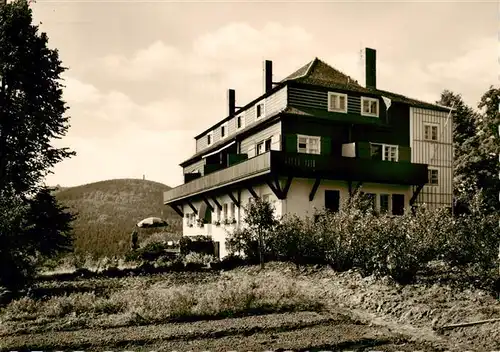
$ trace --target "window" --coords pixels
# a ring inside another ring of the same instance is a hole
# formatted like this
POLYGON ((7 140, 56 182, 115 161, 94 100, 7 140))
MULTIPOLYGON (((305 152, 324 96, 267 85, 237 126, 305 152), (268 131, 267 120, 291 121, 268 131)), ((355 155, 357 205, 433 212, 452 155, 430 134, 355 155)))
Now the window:
POLYGON ((194 225, 196 221, 196 217, 194 213, 191 213, 187 214, 187 226, 194 226, 194 225))
POLYGON ((347 95, 345 94, 329 92, 328 95, 328 110, 330 111, 347 113, 347 95))
POLYGON ((217 205, 217 221, 221 222, 219 221, 223 220, 221 218, 221 207, 220 209, 217 205))
POLYGON ((258 143, 256 147, 256 154, 259 155, 263 153, 264 143, 262 142, 260 143, 258 143))
POLYGON ((264 114, 264 103, 260 103, 256 105, 256 117, 257 119, 261 118, 264 114))
POLYGON ((393 215, 402 215, 404 214, 405 200, 405 196, 402 194, 393 194, 392 197, 392 211, 393 215))
POLYGON ((297 151, 300 153, 316 154, 320 154, 320 137, 306 136, 302 135, 298 135, 297 142, 298 143, 297 147, 297 151))
POLYGON ((223 138, 227 137, 227 122, 225 123, 221 126, 221 138, 223 138))
POLYGON ((265 144, 264 149, 266 152, 270 150, 271 150, 271 139, 269 139, 264 142, 265 144))
POLYGON ((224 220, 228 219, 228 205, 229 204, 225 203, 223 205, 223 214, 224 220))
POLYGON ((340 208, 340 191, 336 190, 325 190, 325 207, 326 209, 334 212, 338 212, 340 208))
POLYGON ((207 135, 207 145, 209 145, 210 146, 213 142, 213 132, 209 132, 207 135))
POLYGON ((372 159, 377 160, 394 161, 398 161, 398 147, 397 145, 393 145, 379 144, 371 143, 370 146, 372 159))
POLYGON ((231 217, 234 219, 236 219, 236 207, 235 203, 231 203, 231 217))
POLYGON ((438 185, 439 183, 439 178, 438 169, 434 169, 429 168, 428 171, 428 179, 429 179, 428 183, 431 185, 438 185))
POLYGON ((389 194, 380 194, 380 212, 383 213, 388 213, 389 211, 389 194))
POLYGON ((245 128, 244 127, 244 117, 242 115, 238 115, 236 118, 236 125, 237 129, 245 128))
POLYGON ((366 97, 362 97, 361 100, 361 115, 366 116, 371 116, 378 117, 379 115, 379 103, 378 99, 370 98, 366 97))
POLYGON ((438 125, 432 124, 424 124, 424 139, 427 140, 437 141, 438 139, 438 125))
POLYGON ((257 155, 259 155, 270 150, 271 148, 271 139, 267 139, 267 140, 261 142, 257 144, 257 155))

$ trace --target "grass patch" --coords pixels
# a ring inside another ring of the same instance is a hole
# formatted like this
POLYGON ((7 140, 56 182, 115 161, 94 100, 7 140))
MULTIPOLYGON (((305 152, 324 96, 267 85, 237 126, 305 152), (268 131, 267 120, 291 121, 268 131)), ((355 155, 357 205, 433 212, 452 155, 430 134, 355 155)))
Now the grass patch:
POLYGON ((66 329, 73 325, 86 325, 85 320, 93 320, 93 324, 104 326, 116 326, 116 321, 120 321, 122 325, 136 325, 172 321, 190 321, 294 311, 319 311, 322 307, 320 295, 304 282, 277 272, 266 272, 256 273, 235 272, 223 274, 211 282, 191 283, 173 285, 167 281, 160 281, 152 285, 129 285, 104 295, 100 295, 93 292, 81 292, 45 299, 21 298, 10 303, 0 313, 0 319, 9 322, 26 322, 37 319, 53 321, 58 320, 66 329))

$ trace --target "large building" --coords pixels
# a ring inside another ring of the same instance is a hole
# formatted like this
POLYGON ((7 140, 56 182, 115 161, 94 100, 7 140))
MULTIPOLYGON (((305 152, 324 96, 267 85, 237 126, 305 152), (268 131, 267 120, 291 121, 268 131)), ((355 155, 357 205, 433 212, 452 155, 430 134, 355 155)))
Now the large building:
POLYGON ((201 235, 211 236, 216 243, 220 257, 227 255, 225 243, 227 231, 242 225, 244 206, 255 197, 261 197, 273 203, 277 216, 292 213, 299 215, 313 214, 314 210, 324 208, 338 210, 343 200, 359 187, 374 200, 376 209, 398 215, 410 206, 425 203, 430 207, 452 207, 452 121, 449 108, 408 98, 404 96, 376 89, 376 50, 366 48, 365 53, 365 86, 316 58, 279 82, 273 82, 272 61, 264 61, 264 91, 262 95, 241 108, 235 108, 235 90, 228 90, 228 116, 195 137, 196 153, 180 164, 183 168, 185 183, 164 193, 164 204, 171 206, 183 219, 184 236, 201 235))

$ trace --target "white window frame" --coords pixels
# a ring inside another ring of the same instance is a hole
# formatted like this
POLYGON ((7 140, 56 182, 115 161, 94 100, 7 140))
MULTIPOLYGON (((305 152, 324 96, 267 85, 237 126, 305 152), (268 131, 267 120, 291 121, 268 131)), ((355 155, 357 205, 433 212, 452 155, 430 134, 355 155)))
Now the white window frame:
POLYGON ((256 120, 262 119, 265 115, 265 103, 263 100, 255 105, 255 112, 256 120), (261 106, 261 113, 259 117, 257 114, 258 110, 257 106, 261 106))
POLYGON ((429 141, 438 141, 439 139, 439 124, 431 123, 424 123, 423 138, 424 140, 429 141), (436 139, 432 139, 432 128, 435 127, 436 129, 436 139), (429 127, 431 128, 430 133, 430 138, 426 138, 426 128, 429 127))
POLYGON ((398 145, 394 145, 379 143, 370 143, 370 147, 373 145, 380 145, 382 148, 382 161, 391 161, 398 162, 399 160, 399 147, 398 145), (387 147, 391 148, 396 148, 395 159, 396 160, 387 160, 385 157, 385 148, 387 147))
POLYGON ((236 116, 235 121, 235 125, 237 130, 240 130, 244 128, 245 126, 245 116, 244 114, 240 114, 236 116), (239 128, 238 125, 238 118, 241 118, 241 125, 239 128))
POLYGON ((361 115, 364 116, 375 117, 379 117, 380 105, 379 99, 375 98, 367 97, 361 97, 361 115), (370 102, 376 102, 376 113, 368 113, 364 112, 364 103, 365 101, 370 102))
POLYGON ((224 123, 220 126, 220 131, 221 139, 224 139, 228 137, 228 123, 226 122, 224 123), (226 135, 222 136, 222 128, 224 128, 225 134, 226 135))
POLYGON ((321 137, 319 136, 298 135, 297 135, 297 152, 300 153, 311 154, 320 155, 321 153, 321 137), (311 153, 309 147, 309 141, 313 139, 316 139, 317 141, 318 150, 317 153, 311 153), (300 151, 299 149, 300 139, 302 138, 306 138, 306 151, 300 151))
POLYGON ((209 146, 213 144, 214 143, 213 136, 213 131, 212 131, 208 133, 207 134, 207 145, 209 146), (210 143, 209 141, 210 138, 210 143))
POLYGON ((427 185, 432 186, 439 186, 439 169, 435 167, 428 167, 428 172, 429 180, 427 184, 427 185), (436 171, 437 173, 437 183, 431 183, 431 171, 436 171))
POLYGON ((336 112, 347 113, 348 97, 348 95, 346 94, 334 92, 328 92, 328 111, 332 112, 336 112), (337 98, 342 97, 344 97, 345 101, 345 104, 344 109, 337 109, 333 107, 332 106, 331 104, 332 96, 336 96, 337 98))
POLYGON ((391 203, 392 198, 390 193, 378 193, 377 196, 378 205, 377 210, 378 212, 382 212, 382 207, 381 209, 382 202, 381 200, 383 195, 386 195, 388 199, 387 214, 392 214, 392 201, 391 203))

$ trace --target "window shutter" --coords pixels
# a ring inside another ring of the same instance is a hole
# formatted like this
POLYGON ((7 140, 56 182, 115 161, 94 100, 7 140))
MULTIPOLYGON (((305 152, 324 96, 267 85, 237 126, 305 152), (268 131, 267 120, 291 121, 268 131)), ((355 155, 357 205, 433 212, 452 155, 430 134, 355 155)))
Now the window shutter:
POLYGON ((288 152, 293 153, 297 152, 297 135, 290 134, 285 136, 285 151, 288 152))
POLYGON ((331 137, 327 136, 321 136, 321 154, 324 155, 331 155, 332 148, 331 143, 332 142, 331 137))

